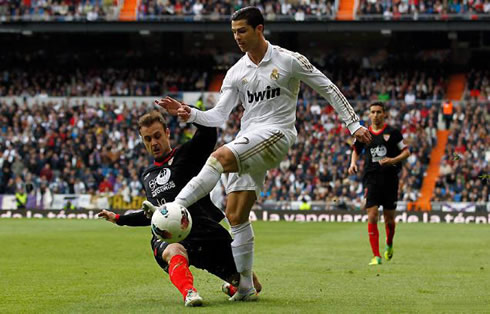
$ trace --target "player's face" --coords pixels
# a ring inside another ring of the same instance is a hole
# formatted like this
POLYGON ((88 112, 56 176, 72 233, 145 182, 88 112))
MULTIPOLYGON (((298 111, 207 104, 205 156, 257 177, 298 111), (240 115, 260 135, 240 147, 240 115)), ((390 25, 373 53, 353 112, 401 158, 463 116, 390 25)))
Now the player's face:
POLYGON ((232 30, 234 38, 242 52, 247 52, 253 49, 259 44, 260 34, 263 28, 263 25, 258 25, 255 29, 247 23, 247 20, 242 20, 232 21, 232 30))
POLYGON ((140 129, 140 133, 143 139, 144 144, 148 152, 156 159, 162 158, 171 151, 169 136, 170 136, 170 129, 164 129, 161 123, 155 122, 148 127, 143 127, 140 129))
POLYGON ((385 113, 382 107, 380 106, 371 106, 369 116, 372 124, 376 126, 380 126, 380 125, 384 124, 385 114, 385 113))

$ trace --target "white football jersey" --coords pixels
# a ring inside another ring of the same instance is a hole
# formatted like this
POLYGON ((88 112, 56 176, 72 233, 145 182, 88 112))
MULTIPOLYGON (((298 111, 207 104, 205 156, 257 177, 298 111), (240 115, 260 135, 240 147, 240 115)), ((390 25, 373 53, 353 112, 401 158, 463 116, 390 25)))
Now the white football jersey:
POLYGON ((258 65, 254 64, 246 54, 232 67, 228 71, 222 84, 220 97, 215 107, 207 111, 192 110, 189 122, 195 122, 202 125, 218 127, 224 123, 233 109, 241 103, 245 110, 241 122, 241 135, 250 130, 265 128, 278 128, 284 131, 293 144, 297 133, 295 126, 297 100, 300 87, 300 81, 304 82, 325 98, 334 108, 341 118, 346 124, 352 134, 360 127, 359 118, 349 103, 335 85, 321 72, 315 67, 301 54, 289 51, 278 46, 272 45, 268 41, 268 48, 264 57, 258 65))

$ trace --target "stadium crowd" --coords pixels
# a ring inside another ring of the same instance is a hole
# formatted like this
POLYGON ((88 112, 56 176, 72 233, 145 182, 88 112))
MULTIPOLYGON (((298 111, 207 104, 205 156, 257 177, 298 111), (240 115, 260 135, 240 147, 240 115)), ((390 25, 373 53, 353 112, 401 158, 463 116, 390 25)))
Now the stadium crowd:
MULTIPOLYGON (((138 177, 144 167, 150 163, 135 128, 137 118, 153 105, 126 104, 121 111, 113 104, 101 104, 98 108, 82 104, 73 108, 61 103, 48 103, 35 105, 31 108, 21 104, 9 106, 2 102, 0 161, 2 172, 0 179, 0 193, 12 194, 25 187, 31 192, 39 189, 61 194, 106 193, 122 194, 128 197, 142 195, 138 177)), ((282 162, 279 168, 269 172, 262 198, 262 202, 282 200, 298 200, 302 199, 337 202, 348 205, 359 206, 363 192, 360 175, 348 177, 346 172, 349 162, 352 140, 347 131, 328 105, 322 109, 316 101, 310 102, 300 99, 297 124, 299 136, 287 159, 282 162)), ((413 153, 403 168, 400 193, 400 200, 415 200, 422 181, 435 130, 430 129, 437 107, 428 110, 428 115, 420 114, 425 110, 423 106, 402 105, 400 109, 391 105, 389 123, 401 128, 404 135, 413 148, 413 153)), ((169 122, 174 146, 191 138, 193 130, 190 126, 185 127, 172 118, 169 122)), ((229 142, 237 131, 241 110, 237 109, 221 133, 218 144, 229 142)), ((367 121, 366 102, 355 102, 356 110, 363 113, 363 120, 367 121)))
POLYGON ((118 11, 117 1, 113 0, 21 0, 0 0, 0 21, 14 21, 18 20, 27 21, 66 21, 64 22, 85 20, 89 21, 106 20, 117 20, 119 12, 118 11))
POLYGON ((458 18, 477 19, 477 14, 490 14, 490 1, 488 0, 423 0, 360 0, 358 8, 358 14, 367 18, 370 16, 377 16, 377 18, 390 19, 396 20, 408 18, 415 19, 432 18, 436 17, 440 19, 458 18))
MULTIPOLYGON (((249 5, 254 5, 260 8, 267 20, 287 19, 301 21, 328 17, 332 18, 336 15, 334 1, 328 0, 295 1, 287 0, 276 1, 266 0, 237 0, 233 1, 217 0, 144 0, 139 3, 137 16, 139 20, 145 20, 160 19, 166 17, 180 17, 185 20, 194 21, 203 19, 220 20, 231 15, 234 11, 249 5)), ((117 20, 119 12, 118 1, 112 0, 14 0, 10 1, 0 0, 0 19, 4 21, 14 20, 35 21, 45 21, 49 20, 62 21, 75 21, 86 20, 90 21, 105 20, 117 20)), ((490 14, 490 0, 365 0, 361 0, 358 6, 358 15, 365 19, 372 17, 397 20, 407 18, 432 18, 437 17, 440 19, 459 18, 478 19, 477 14, 490 14)))
POLYGON ((251 5, 257 6, 264 14, 264 17, 268 20, 274 20, 288 17, 297 21, 302 21, 308 18, 318 18, 332 16, 334 12, 334 1, 328 0, 298 1, 286 1, 254 0, 248 1, 200 0, 180 1, 144 0, 140 2, 138 10, 138 18, 146 20, 164 16, 181 16, 188 17, 190 21, 195 21, 205 17, 214 20, 219 20, 224 17, 228 17, 241 8, 251 5))
MULTIPOLYGON (((43 97, 38 97, 39 103, 30 108, 22 103, 11 106, 1 103, 0 173, 0 193, 13 193, 26 186, 30 191, 44 189, 56 193, 124 193, 127 198, 141 193, 138 177, 148 161, 135 128, 137 117, 154 105, 133 103, 118 107, 114 101, 93 106, 81 102, 72 108, 63 101, 43 104, 43 97)), ((413 152, 402 168, 399 200, 416 201, 429 160, 430 152, 435 143, 440 104, 444 99, 447 75, 441 70, 448 57, 447 51, 423 51, 416 54, 399 54, 395 57, 381 50, 358 59, 356 55, 320 54, 311 53, 308 57, 341 88, 364 122, 368 121, 367 103, 380 100, 387 104, 389 124, 400 129, 413 152), (413 65, 414 70, 406 67, 404 63, 413 65)), ((208 74, 217 64, 226 65, 233 61, 233 56, 223 57, 204 54, 173 59, 175 69, 167 64, 149 67, 155 61, 148 57, 147 63, 138 63, 142 57, 130 51, 120 58, 134 67, 125 68, 118 64, 111 64, 104 55, 89 69, 73 61, 82 57, 59 56, 63 71, 41 66, 48 61, 42 52, 24 55, 13 53, 1 56, 10 65, 21 64, 22 59, 32 65, 21 70, 13 66, 6 67, 0 78, 0 96, 150 96, 186 90, 207 90, 208 74), (183 59, 189 67, 181 71, 183 59)), ((261 202, 288 200, 329 201, 356 207, 361 205, 363 192, 360 174, 348 177, 347 172, 351 151, 352 139, 334 112, 315 91, 302 84, 299 97, 297 117, 298 141, 280 167, 269 172, 261 202)), ((443 174, 436 188, 435 200, 483 200, 488 188, 477 188, 482 181, 477 179, 488 172, 488 158, 483 135, 489 130, 483 123, 490 93, 488 71, 470 71, 466 93, 467 107, 456 106, 451 129, 452 133, 442 167, 443 174), (472 194, 464 195, 457 188, 461 183, 472 188, 472 194), (475 109, 482 115, 470 115, 475 109), (456 178, 453 170, 458 170, 461 174, 456 178), (451 156, 459 156, 457 161, 451 156)), ((238 131, 242 108, 237 108, 221 132, 218 145, 230 142, 238 131)), ((173 134, 172 142, 175 146, 191 137, 193 131, 171 118, 168 122, 173 134)))
POLYGON ((490 201, 488 185, 490 170, 490 165, 489 136, 488 138, 489 131, 488 122, 490 111, 488 103, 470 101, 465 103, 464 107, 460 105, 456 107, 450 129, 450 133, 443 160, 441 164, 440 175, 437 182, 433 200, 438 201, 473 202, 486 202, 490 201))
POLYGON ((467 84, 466 89, 464 95, 464 100, 471 100, 479 103, 484 102, 490 101, 490 72, 487 70, 476 70, 474 69, 468 73, 467 78, 467 84))
POLYGON ((150 96, 181 91, 197 90, 196 91, 206 90, 209 83, 208 73, 216 63, 210 53, 198 53, 194 55, 188 51, 184 57, 175 54, 169 62, 159 56, 142 58, 136 50, 118 54, 98 53, 78 51, 62 55, 58 54, 55 61, 43 50, 33 52, 25 53, 18 51, 2 52, 0 59, 5 66, 0 72, 0 96, 30 97, 35 96, 77 96, 90 97, 113 96, 150 96), (87 65, 76 60, 84 60, 90 54, 91 64, 87 65), (60 65, 54 68, 50 65, 55 62, 60 65), (120 62, 113 60, 125 60, 120 62))

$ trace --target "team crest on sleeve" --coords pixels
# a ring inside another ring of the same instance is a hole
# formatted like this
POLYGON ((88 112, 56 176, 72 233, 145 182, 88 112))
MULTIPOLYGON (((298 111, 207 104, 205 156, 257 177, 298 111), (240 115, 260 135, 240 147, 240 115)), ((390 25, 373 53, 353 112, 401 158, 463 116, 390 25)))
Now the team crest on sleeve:
POLYGON ((388 141, 390 137, 390 134, 383 134, 383 137, 385 141, 388 141))
POLYGON ((278 80, 279 78, 279 72, 277 68, 274 68, 271 73, 270 76, 271 79, 274 80, 278 80))

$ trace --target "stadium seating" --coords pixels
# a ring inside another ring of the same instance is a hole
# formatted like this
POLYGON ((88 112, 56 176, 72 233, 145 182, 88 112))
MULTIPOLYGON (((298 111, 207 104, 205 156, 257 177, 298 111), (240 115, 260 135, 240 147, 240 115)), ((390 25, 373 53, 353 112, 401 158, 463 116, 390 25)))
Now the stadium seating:
POLYGON ((117 20, 119 14, 119 10, 117 1, 111 0, 53 0, 51 1, 37 0, 26 1, 16 0, 10 1, 0 1, 0 17, 1 21, 58 21, 62 22, 81 21, 117 20))
POLYGON ((487 121, 485 120, 488 113, 488 103, 470 101, 458 106, 453 115, 453 120, 451 124, 449 140, 446 147, 445 156, 441 165, 439 181, 437 181, 434 196, 434 201, 477 202, 487 202, 490 200, 488 190, 488 180, 487 176, 490 171, 490 156, 488 150, 488 137, 489 129, 487 121))
POLYGON ((437 20, 460 19, 470 19, 474 20, 482 18, 489 18, 490 10, 490 4, 488 0, 459 1, 459 0, 442 1, 438 0, 434 1, 430 0, 411 1, 407 0, 403 1, 397 0, 394 1, 390 0, 386 1, 376 0, 360 0, 357 13, 360 18, 366 20, 378 19, 391 20, 437 20))

